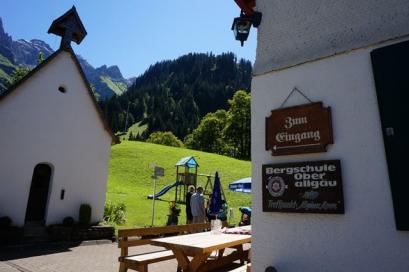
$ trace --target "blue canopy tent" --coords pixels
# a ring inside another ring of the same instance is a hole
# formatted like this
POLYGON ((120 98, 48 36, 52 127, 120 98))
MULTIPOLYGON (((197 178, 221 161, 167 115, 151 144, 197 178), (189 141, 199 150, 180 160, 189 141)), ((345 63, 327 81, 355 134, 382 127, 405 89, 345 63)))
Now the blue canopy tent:
POLYGON ((251 193, 251 177, 247 177, 236 181, 229 184, 229 188, 231 191, 245 193, 251 193))

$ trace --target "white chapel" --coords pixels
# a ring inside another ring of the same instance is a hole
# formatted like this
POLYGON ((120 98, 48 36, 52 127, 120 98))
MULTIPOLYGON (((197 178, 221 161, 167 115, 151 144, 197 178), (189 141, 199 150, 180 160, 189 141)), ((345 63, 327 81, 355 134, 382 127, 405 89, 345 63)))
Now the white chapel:
POLYGON ((0 216, 10 216, 14 225, 22 226, 29 222, 38 222, 46 225, 60 223, 65 217, 70 216, 77 220, 80 204, 89 204, 92 209, 92 221, 96 222, 102 219, 105 200, 108 167, 111 145, 119 142, 106 123, 91 90, 90 86, 70 45, 71 40, 79 44, 85 36, 86 32, 74 7, 53 22, 48 32, 62 37, 60 48, 35 68, 30 73, 0 96, 0 216))

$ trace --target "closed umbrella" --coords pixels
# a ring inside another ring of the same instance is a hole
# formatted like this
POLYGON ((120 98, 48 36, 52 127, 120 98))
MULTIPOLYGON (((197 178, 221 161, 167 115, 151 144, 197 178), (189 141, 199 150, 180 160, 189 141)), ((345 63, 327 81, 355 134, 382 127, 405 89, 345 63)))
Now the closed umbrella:
POLYGON ((221 211, 222 207, 221 187, 220 179, 218 175, 218 172, 216 172, 214 182, 212 195, 210 201, 209 214, 214 215, 216 215, 221 211))

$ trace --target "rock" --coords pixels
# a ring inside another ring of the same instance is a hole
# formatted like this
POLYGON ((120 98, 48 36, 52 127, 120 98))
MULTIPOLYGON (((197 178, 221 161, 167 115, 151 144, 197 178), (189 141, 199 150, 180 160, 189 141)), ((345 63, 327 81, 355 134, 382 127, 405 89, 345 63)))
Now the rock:
POLYGON ((115 65, 107 67, 108 66, 104 65, 96 69, 96 72, 103 76, 107 76, 114 80, 119 81, 125 80, 124 79, 118 67, 118 66, 115 65))
POLYGON ((14 57, 14 63, 15 63, 32 67, 36 66, 39 52, 43 53, 44 59, 51 55, 54 51, 48 44, 43 41, 34 39, 30 41, 27 41, 23 39, 19 39, 21 40, 13 41, 12 46, 13 53, 14 57))
POLYGON ((6 33, 5 32, 3 27, 3 23, 1 17, 0 20, 0 54, 12 61, 13 60, 12 45, 12 37, 6 33))

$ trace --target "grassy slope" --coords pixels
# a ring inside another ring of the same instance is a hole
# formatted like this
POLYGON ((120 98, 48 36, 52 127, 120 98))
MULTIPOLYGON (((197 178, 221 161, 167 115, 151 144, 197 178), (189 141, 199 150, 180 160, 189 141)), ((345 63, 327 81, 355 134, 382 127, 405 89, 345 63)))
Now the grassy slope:
POLYGON ((115 82, 111 80, 111 79, 107 77, 101 76, 100 78, 102 82, 106 84, 116 95, 119 95, 126 91, 127 87, 125 84, 119 82, 115 82))
MULTIPOLYGON (((124 202, 127 206, 127 217, 128 221, 125 225, 119 227, 144 226, 150 225, 151 219, 151 209, 152 201, 147 199, 147 195, 151 194, 153 189, 151 175, 152 171, 149 167, 149 163, 156 163, 160 166, 165 168, 165 177, 158 179, 157 192, 164 186, 175 182, 175 176, 176 170, 174 165, 180 158, 188 156, 195 156, 200 166, 199 173, 212 174, 217 170, 221 178, 223 188, 226 194, 227 200, 230 207, 234 208, 235 216, 235 221, 239 221, 239 214, 238 207, 250 205, 251 200, 250 195, 230 192, 227 188, 230 182, 241 178, 250 176, 250 162, 238 160, 214 154, 185 149, 164 146, 140 142, 133 142, 125 141, 120 144, 113 146, 110 164, 108 185, 107 200, 115 203, 124 202)), ((157 201, 155 212, 155 226, 165 225, 168 212, 168 202, 162 201, 157 201)), ((163 200, 173 200, 174 196, 174 188, 162 197, 163 200)), ((185 206, 181 204, 182 212, 178 222, 185 222, 185 206)), ((199 177, 199 184, 204 186, 207 178, 199 177)))
POLYGON ((7 58, 0 54, 0 65, 12 68, 14 69, 16 66, 11 63, 7 58))

